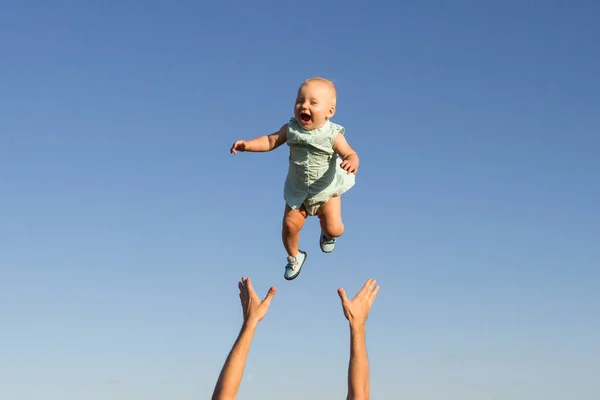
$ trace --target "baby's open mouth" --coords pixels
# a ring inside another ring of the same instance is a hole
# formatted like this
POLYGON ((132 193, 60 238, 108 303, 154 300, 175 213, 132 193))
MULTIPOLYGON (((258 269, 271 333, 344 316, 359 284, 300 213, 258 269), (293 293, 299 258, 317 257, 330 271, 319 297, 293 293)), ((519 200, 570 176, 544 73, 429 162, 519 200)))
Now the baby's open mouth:
POLYGON ((305 122, 309 122, 311 120, 311 116, 309 114, 305 113, 301 113, 300 116, 302 121, 305 122))

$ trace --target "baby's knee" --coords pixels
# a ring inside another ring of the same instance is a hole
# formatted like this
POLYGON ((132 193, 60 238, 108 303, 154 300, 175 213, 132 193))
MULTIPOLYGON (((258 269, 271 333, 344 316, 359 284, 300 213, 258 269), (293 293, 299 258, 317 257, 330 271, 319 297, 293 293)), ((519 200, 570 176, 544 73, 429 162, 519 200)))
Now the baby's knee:
POLYGON ((299 232, 303 225, 303 217, 297 212, 292 211, 286 214, 283 220, 283 224, 285 229, 289 232, 299 232))
POLYGON ((331 237, 339 237, 343 235, 344 231, 344 226, 342 222, 338 222, 334 223, 328 223, 326 226, 326 234, 331 237))

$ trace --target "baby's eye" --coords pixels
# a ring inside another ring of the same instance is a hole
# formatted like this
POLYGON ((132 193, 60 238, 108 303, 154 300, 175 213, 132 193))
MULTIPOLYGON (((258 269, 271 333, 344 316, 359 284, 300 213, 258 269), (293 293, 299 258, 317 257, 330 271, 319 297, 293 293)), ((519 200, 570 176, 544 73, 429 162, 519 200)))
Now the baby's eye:
POLYGON ((313 101, 312 100, 311 105, 316 105, 319 103, 315 101, 313 101))

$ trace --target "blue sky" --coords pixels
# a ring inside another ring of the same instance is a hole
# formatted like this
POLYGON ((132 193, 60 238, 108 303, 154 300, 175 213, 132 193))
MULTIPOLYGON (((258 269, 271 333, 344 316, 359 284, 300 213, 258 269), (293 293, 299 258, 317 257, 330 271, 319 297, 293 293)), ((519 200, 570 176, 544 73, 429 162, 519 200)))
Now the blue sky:
POLYGON ((241 275, 251 276, 261 297, 272 284, 279 290, 253 344, 239 399, 345 398, 349 332, 335 290, 342 285, 353 295, 370 276, 382 285, 367 326, 373 399, 597 400, 600 396, 600 257, 600 157, 600 55, 598 51, 600 6, 592 1, 416 2, 172 2, 152 0, 115 2, 5 1, 0 8, 0 362, 0 398, 14 400, 136 400, 208 398, 242 321, 236 284, 241 275), (292 283, 282 280, 285 254, 279 238, 287 157, 285 146, 274 153, 229 155, 232 142, 274 132, 291 117, 297 86, 306 78, 319 75, 336 81, 339 105, 334 121, 346 127, 347 139, 362 158, 356 186, 343 197, 344 235, 333 255, 319 252, 317 219, 311 218, 302 232, 301 247, 310 254, 302 275, 292 283))

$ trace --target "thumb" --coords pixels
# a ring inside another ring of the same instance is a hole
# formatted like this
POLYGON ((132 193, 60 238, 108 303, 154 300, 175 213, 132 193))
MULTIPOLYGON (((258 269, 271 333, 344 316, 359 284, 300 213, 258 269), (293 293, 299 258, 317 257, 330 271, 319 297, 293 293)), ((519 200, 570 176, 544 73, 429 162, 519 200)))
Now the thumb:
POLYGON ((268 305, 269 304, 276 293, 276 287, 271 287, 263 300, 264 303, 265 301, 268 305))
POLYGON ((348 301, 345 290, 343 288, 339 288, 337 292, 342 302, 342 305, 348 301))

